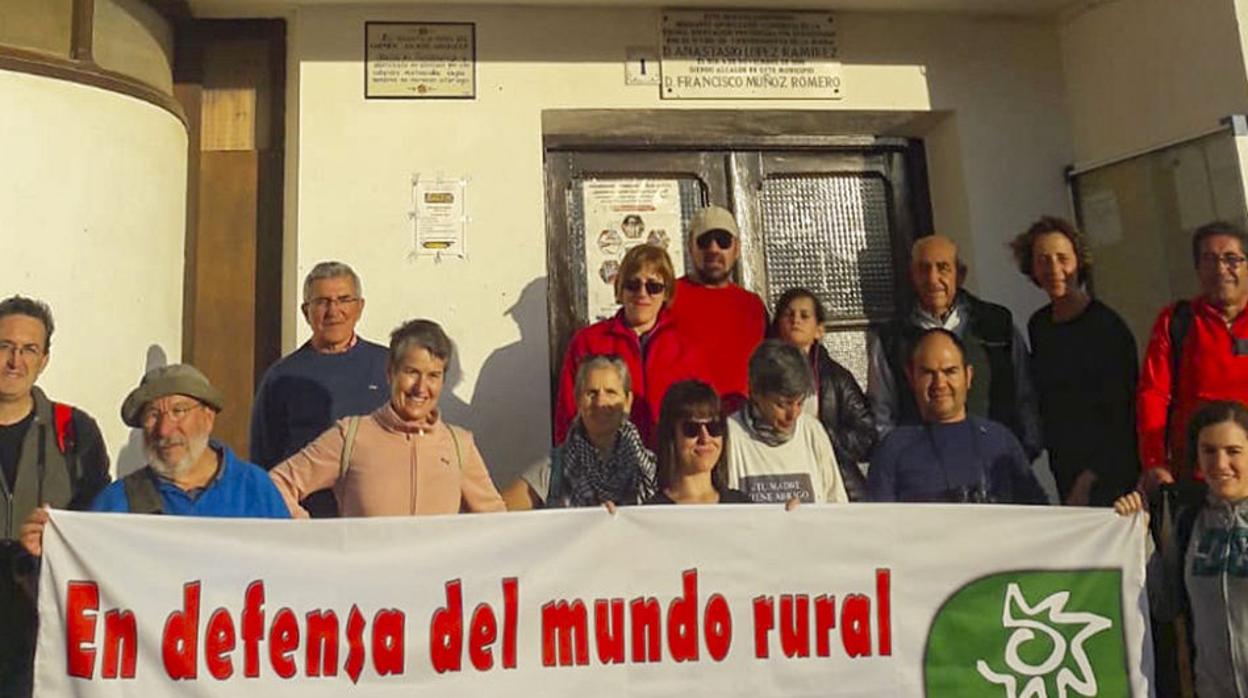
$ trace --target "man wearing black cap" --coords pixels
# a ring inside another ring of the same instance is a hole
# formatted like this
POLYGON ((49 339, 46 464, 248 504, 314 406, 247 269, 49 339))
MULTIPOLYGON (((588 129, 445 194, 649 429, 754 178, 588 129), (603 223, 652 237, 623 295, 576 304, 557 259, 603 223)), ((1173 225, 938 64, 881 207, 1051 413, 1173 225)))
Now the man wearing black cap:
POLYGON ((692 219, 689 234, 689 251, 694 267, 692 272, 678 280, 671 307, 676 330, 688 344, 696 348, 706 366, 707 374, 729 413, 742 404, 748 393, 748 361, 755 348, 762 342, 767 324, 766 308, 758 296, 732 282, 732 273, 740 254, 739 229, 732 213, 721 207, 712 205, 699 210, 692 219))

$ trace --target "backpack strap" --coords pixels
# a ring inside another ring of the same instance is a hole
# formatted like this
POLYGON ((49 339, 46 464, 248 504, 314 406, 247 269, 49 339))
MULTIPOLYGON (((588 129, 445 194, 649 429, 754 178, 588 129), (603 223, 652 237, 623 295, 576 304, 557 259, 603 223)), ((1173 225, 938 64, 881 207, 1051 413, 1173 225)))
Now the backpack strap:
POLYGON ((457 466, 462 472, 463 464, 461 446, 457 435, 454 428, 447 424, 447 427, 451 435, 451 438, 455 449, 457 461, 457 466))
POLYGON ((62 403, 52 402, 54 430, 58 448, 62 454, 66 454, 76 446, 76 435, 73 423, 73 407, 62 403))
POLYGON ((347 418, 347 429, 343 448, 340 457, 340 469, 339 478, 344 477, 350 466, 350 461, 361 418, 360 416, 351 416, 347 418))
POLYGON ((1170 354, 1169 358, 1170 370, 1170 394, 1167 408, 1164 441, 1166 456, 1169 460, 1171 449, 1171 433, 1177 408, 1183 344, 1193 322, 1193 311, 1191 303, 1186 300, 1179 300, 1172 310, 1169 327, 1170 354))
POLYGON ((160 494, 152 478, 149 466, 128 474, 122 481, 131 513, 150 514, 163 514, 163 502, 160 494))

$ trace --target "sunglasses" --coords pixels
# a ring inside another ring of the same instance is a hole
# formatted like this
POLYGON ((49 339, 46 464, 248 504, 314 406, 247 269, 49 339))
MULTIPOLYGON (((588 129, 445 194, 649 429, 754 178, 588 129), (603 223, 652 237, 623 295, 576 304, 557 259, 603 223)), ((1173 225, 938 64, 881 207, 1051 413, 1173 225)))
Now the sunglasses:
POLYGON ((723 435, 725 425, 723 421, 718 420, 688 420, 681 423, 681 432, 684 437, 691 439, 699 437, 704 430, 710 438, 717 438, 723 435))
POLYGON ((637 294, 643 287, 650 296, 657 296, 663 294, 666 288, 666 284, 662 282, 650 280, 643 283, 641 279, 637 278, 632 278, 622 282, 621 287, 627 292, 637 294))
POLYGON ((713 230, 700 235, 696 240, 697 248, 704 250, 708 250, 713 243, 723 250, 731 249, 733 242, 733 237, 731 233, 721 230, 713 230))

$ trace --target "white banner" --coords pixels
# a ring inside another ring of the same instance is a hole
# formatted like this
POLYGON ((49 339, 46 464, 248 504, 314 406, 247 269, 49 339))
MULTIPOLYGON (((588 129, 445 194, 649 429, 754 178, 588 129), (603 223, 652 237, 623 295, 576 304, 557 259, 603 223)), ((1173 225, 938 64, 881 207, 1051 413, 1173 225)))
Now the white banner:
POLYGON ((45 537, 35 695, 46 696, 489 696, 895 696, 1029 698, 1148 695, 1142 522, 1102 510, 952 505, 809 505, 787 513, 779 507, 744 505, 587 510, 418 518, 269 521, 56 512, 45 537))

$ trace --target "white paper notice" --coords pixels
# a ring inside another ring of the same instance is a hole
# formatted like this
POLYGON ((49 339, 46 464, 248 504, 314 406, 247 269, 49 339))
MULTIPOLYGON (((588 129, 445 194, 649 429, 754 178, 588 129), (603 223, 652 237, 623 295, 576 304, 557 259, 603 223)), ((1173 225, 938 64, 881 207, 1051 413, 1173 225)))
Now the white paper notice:
POLYGON ((415 210, 415 236, 417 256, 440 256, 447 255, 461 257, 466 256, 466 213, 465 198, 466 184, 464 180, 417 180, 414 186, 415 210))
POLYGON ((614 282, 620 263, 627 250, 646 242, 664 248, 669 254, 677 278, 684 273, 679 185, 676 180, 630 179, 587 180, 582 183, 585 223, 585 245, 587 309, 590 322, 612 317, 618 309, 614 289, 614 282))

